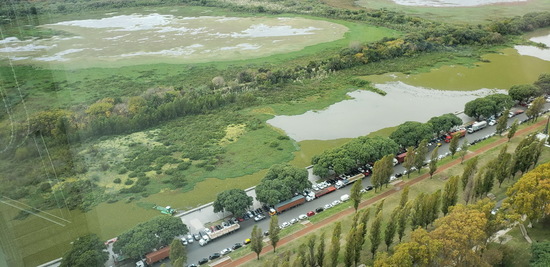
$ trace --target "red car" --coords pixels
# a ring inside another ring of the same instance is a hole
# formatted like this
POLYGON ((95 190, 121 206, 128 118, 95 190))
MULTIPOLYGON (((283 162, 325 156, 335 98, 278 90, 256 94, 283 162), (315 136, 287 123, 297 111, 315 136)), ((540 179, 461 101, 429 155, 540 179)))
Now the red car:
POLYGON ((315 216, 315 212, 313 211, 309 211, 306 215, 309 217, 313 216, 314 214, 315 216))

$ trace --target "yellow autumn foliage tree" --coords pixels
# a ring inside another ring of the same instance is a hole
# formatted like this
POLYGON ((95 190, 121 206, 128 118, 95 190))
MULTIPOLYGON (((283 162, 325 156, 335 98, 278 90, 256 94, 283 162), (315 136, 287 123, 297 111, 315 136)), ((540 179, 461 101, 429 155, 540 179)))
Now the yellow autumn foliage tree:
POLYGON ((525 214, 531 222, 535 222, 549 215, 550 215, 550 162, 539 165, 539 166, 523 175, 514 185, 507 190, 508 199, 506 201, 513 211, 521 215, 525 214))

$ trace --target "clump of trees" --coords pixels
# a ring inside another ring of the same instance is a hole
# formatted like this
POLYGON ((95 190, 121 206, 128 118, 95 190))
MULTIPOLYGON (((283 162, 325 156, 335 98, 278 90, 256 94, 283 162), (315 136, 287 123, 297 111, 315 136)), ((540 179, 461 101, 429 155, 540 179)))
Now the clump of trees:
POLYGON ((395 154, 398 150, 398 145, 392 140, 387 138, 377 137, 370 138, 362 136, 354 139, 340 147, 324 151, 322 154, 312 157, 313 173, 322 177, 327 177, 334 174, 335 175, 344 174, 350 171, 359 165, 361 165, 374 162, 389 154, 395 154))
POLYGON ((231 212, 234 216, 238 217, 242 217, 247 209, 252 205, 252 197, 247 195, 245 191, 241 189, 229 189, 218 194, 213 204, 214 212, 227 211, 231 212))
POLYGON ((114 243, 113 248, 114 251, 133 259, 139 259, 148 253, 163 246, 168 246, 176 236, 188 233, 188 227, 178 217, 164 216, 159 216, 140 224, 118 236, 118 240, 114 243))
POLYGON ((494 94, 490 95, 470 101, 465 104, 464 113, 469 116, 480 120, 482 117, 487 118, 491 116, 508 109, 512 107, 514 103, 513 101, 514 99, 510 95, 500 94, 494 94))
POLYGON ((65 253, 62 259, 60 266, 62 267, 81 266, 100 267, 104 266, 109 257, 109 253, 105 251, 106 247, 96 234, 89 234, 78 238, 73 242, 70 250, 65 253))
POLYGON ((270 205, 274 205, 282 201, 289 199, 297 193, 302 193, 304 189, 311 188, 312 184, 308 179, 308 174, 306 169, 284 164, 272 166, 261 181, 256 187, 256 199, 261 202, 270 205))

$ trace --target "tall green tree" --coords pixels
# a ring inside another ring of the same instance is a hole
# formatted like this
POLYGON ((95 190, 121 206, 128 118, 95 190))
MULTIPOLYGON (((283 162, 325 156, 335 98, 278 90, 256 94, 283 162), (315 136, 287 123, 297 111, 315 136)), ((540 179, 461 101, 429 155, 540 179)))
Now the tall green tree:
POLYGON ((311 183, 308 178, 307 170, 286 164, 278 164, 271 167, 256 188, 256 193, 258 201, 271 205, 274 205, 280 202, 291 198, 294 194, 303 192, 304 189, 311 188, 311 183))
POLYGON ((428 146, 427 148, 428 143, 427 139, 425 139, 421 141, 416 150, 415 160, 415 164, 414 165, 417 169, 420 174, 421 169, 428 154, 428 146))
POLYGON ((247 195, 245 191, 241 189, 230 189, 222 192, 217 195, 216 199, 213 204, 214 212, 220 212, 227 211, 231 212, 234 216, 238 217, 242 217, 247 209, 252 205, 252 197, 247 195))
POLYGON ((393 209, 390 219, 386 225, 384 237, 384 240, 387 247, 388 251, 391 244, 392 244, 396 233, 397 227, 397 222, 401 208, 399 206, 393 209))
POLYGON ((280 231, 280 229, 278 221, 278 216, 277 215, 271 216, 270 222, 269 233, 270 242, 273 247, 275 253, 277 244, 278 243, 280 239, 279 235, 280 231))
POLYGON ((461 164, 463 163, 466 155, 467 155, 469 147, 470 146, 468 140, 465 138, 461 146, 460 154, 461 160, 461 164))
POLYGON ((335 226, 333 232, 331 240, 331 247, 329 256, 329 260, 330 266, 336 266, 338 262, 338 258, 340 247, 341 224, 341 223, 342 222, 338 221, 335 226))
POLYGON ((437 169, 437 164, 439 160, 438 155, 439 157, 438 151, 439 147, 437 147, 432 151, 431 158, 429 165, 429 169, 430 179, 432 178, 437 169))
POLYGON ((525 112, 528 118, 533 119, 531 120, 536 121, 540 115, 545 103, 546 103, 546 99, 542 96, 539 96, 531 102, 530 106, 525 112))
POLYGON ((371 242, 371 248, 370 248, 372 255, 372 257, 374 260, 375 254, 381 242, 381 232, 382 216, 382 212, 379 212, 376 216, 374 221, 372 222, 371 227, 369 233, 369 238, 371 242))
POLYGON ((354 249, 355 249, 354 254, 354 258, 353 262, 356 267, 360 259, 361 253, 362 248, 365 240, 366 231, 366 227, 364 223, 362 222, 357 225, 357 227, 355 232, 354 243, 354 249))
POLYGON ((450 178, 446 183, 444 189, 441 202, 441 210, 445 216, 449 211, 449 208, 457 204, 458 198, 458 186, 460 177, 456 175, 450 178))
POLYGON ((89 235, 82 236, 78 238, 73 242, 70 250, 66 252, 62 259, 60 266, 65 267, 88 267, 86 266, 94 267, 92 266, 102 267, 104 266, 109 257, 108 253, 103 250, 107 248, 106 247, 96 234, 87 234, 89 235))
POLYGON ((411 186, 407 185, 403 188, 403 190, 400 197, 399 207, 404 207, 408 201, 408 198, 410 187, 411 186))
POLYGON ((465 167, 461 178, 462 184, 462 188, 463 190, 466 186, 469 180, 475 173, 475 172, 477 169, 478 159, 480 159, 476 156, 468 161, 467 162, 465 167))
POLYGON ((413 166, 414 168, 415 164, 415 160, 416 152, 413 146, 411 146, 407 148, 407 154, 404 160, 403 165, 407 173, 407 178, 409 178, 413 166))
POLYGON ((458 126, 462 124, 462 120, 457 116, 456 115, 451 113, 448 113, 437 117, 433 117, 427 122, 432 125, 433 133, 438 134, 450 131, 452 127, 458 126))
POLYGON ((483 117, 487 118, 494 114, 498 112, 497 108, 497 104, 491 99, 484 97, 482 98, 478 98, 469 102, 465 103, 464 113, 470 117, 472 117, 479 121, 483 117))
POLYGON ((507 126, 508 120, 508 114, 510 113, 510 109, 508 109, 504 111, 502 115, 498 118, 496 128, 496 133, 500 135, 498 136, 502 136, 508 125, 507 126))
POLYGON ((507 135, 508 141, 508 142, 513 138, 515 134, 518 129, 519 125, 518 121, 519 120, 515 119, 509 130, 507 135))
POLYGON ((259 255, 261 252, 263 248, 263 234, 261 228, 260 228, 256 225, 255 224, 252 230, 251 235, 250 241, 251 239, 250 246, 251 250, 257 254, 257 260, 259 260, 259 255))
POLYGON ((411 202, 408 202, 405 206, 401 208, 398 219, 397 220, 397 232, 399 240, 399 242, 401 242, 405 232, 407 226, 411 208, 409 204, 411 202))
POLYGON ((441 190, 437 190, 430 195, 427 202, 425 202, 426 208, 424 209, 428 210, 428 215, 426 219, 425 226, 426 228, 428 224, 431 224, 438 218, 441 201, 441 190))
POLYGON ((391 155, 386 155, 381 159, 375 162, 373 169, 373 173, 371 178, 371 182, 374 186, 376 191, 389 181, 389 177, 390 177, 393 170, 393 156, 391 155))
POLYGON ((542 73, 534 83, 534 85, 538 87, 542 92, 546 94, 550 94, 550 73, 542 73))
POLYGON ((344 254, 344 262, 345 266, 352 266, 354 262, 355 258, 355 245, 356 247, 355 240, 355 233, 357 229, 356 226, 352 226, 349 231, 346 240, 346 244, 344 254))
POLYGON ((307 247, 306 243, 303 243, 299 246, 298 251, 298 255, 296 260, 294 266, 299 267, 303 267, 308 266, 308 259, 306 254, 307 248, 307 247))
POLYGON ((362 179, 360 179, 354 183, 352 187, 350 192, 351 196, 350 195, 354 207, 356 213, 358 208, 358 207, 361 201, 361 199, 362 195, 360 191, 361 191, 362 183, 362 179))
POLYGON ((496 172, 495 175, 496 178, 499 183, 499 188, 500 188, 505 179, 510 177, 511 174, 512 156, 510 153, 507 153, 507 143, 506 145, 502 147, 497 157, 496 166, 494 166, 496 172))
POLYGON ((429 139, 433 134, 433 130, 432 125, 428 123, 423 123, 418 122, 408 121, 398 126, 396 130, 390 134, 390 138, 402 147, 414 146, 418 145, 421 140, 425 139, 429 139))
MULTIPOLYGON (((169 257, 172 262, 174 262, 177 260, 181 261, 183 263, 187 261, 187 255, 185 247, 183 245, 179 239, 175 238, 170 244, 170 255, 169 257)), ((177 265, 174 264, 174 266, 178 266, 177 265)), ((181 265, 180 265, 179 266, 183 266, 181 265)))
POLYGON ((516 100, 520 102, 525 102, 531 97, 536 97, 541 95, 542 91, 537 86, 530 84, 524 84, 522 85, 515 85, 510 88, 508 92, 509 96, 514 100, 516 100))
POLYGON ((531 252, 532 256, 530 260, 530 266, 533 267, 541 267, 550 266, 550 241, 545 241, 543 242, 535 242, 531 244, 531 252))
POLYGON ((314 234, 313 234, 309 236, 307 243, 307 245, 309 252, 308 260, 309 264, 310 267, 314 267, 316 266, 315 247, 317 236, 314 234))
POLYGON ((322 267, 324 266, 325 254, 325 233, 323 232, 320 237, 319 242, 319 244, 317 248, 316 259, 316 264, 317 266, 322 267))
POLYGON ((376 213, 374 214, 378 215, 377 214, 382 212, 383 211, 383 207, 384 205, 385 199, 383 199, 377 204, 376 209, 376 213))
POLYGON ((449 145, 449 149, 451 153, 452 158, 453 158, 457 151, 459 146, 459 139, 460 139, 459 135, 453 135, 453 137, 452 137, 449 145))

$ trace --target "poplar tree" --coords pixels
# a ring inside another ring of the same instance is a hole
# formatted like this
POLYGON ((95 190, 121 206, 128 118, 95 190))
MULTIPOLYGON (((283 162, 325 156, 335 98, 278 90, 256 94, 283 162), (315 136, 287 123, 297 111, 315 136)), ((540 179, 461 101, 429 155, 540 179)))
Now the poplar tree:
POLYGON ((314 234, 309 237, 307 244, 309 251, 309 258, 308 256, 309 266, 311 267, 315 267, 316 263, 315 251, 315 247, 317 236, 314 234))
POLYGON ((297 266, 303 267, 307 266, 308 260, 306 254, 307 247, 305 243, 303 243, 299 246, 298 251, 298 256, 295 262, 295 263, 297 262, 300 264, 298 265, 294 265, 297 266))
POLYGON ((319 244, 317 248, 316 260, 317 266, 322 267, 323 267, 324 263, 325 253, 325 233, 323 232, 320 237, 320 241, 319 244))
POLYGON ((499 188, 500 188, 505 179, 510 177, 512 160, 512 155, 509 153, 507 153, 507 143, 500 151, 496 162, 497 164, 498 165, 494 166, 495 170, 495 176, 497 180, 499 183, 499 188))
POLYGON ((507 135, 508 141, 508 143, 515 134, 519 126, 518 121, 517 119, 516 119, 511 126, 507 135))
POLYGON ((275 253, 276 250, 276 246, 280 239, 279 234, 281 229, 280 228, 278 222, 278 216, 276 215, 272 216, 271 215, 269 230, 269 235, 271 246, 272 244, 275 253))
POLYGON ((338 221, 335 226, 334 230, 333 231, 331 242, 331 248, 329 257, 330 259, 330 266, 336 266, 337 264, 340 247, 341 224, 341 223, 342 222, 338 221))
MULTIPOLYGON (((381 230, 382 216, 382 212, 379 212, 376 216, 376 217, 371 226, 369 233, 369 238, 371 242, 371 248, 370 248, 372 255, 372 257, 374 260, 375 254, 381 242, 381 230)), ((345 265, 348 266, 350 265, 345 265)))
POLYGON ((410 176, 410 173, 415 164, 416 151, 415 150, 413 146, 411 146, 407 148, 407 154, 404 160, 403 165, 407 173, 407 178, 411 177, 410 176))
POLYGON ((450 178, 446 183, 444 189, 442 197, 441 210, 445 216, 449 212, 449 208, 452 206, 456 205, 456 204, 458 200, 458 185, 460 177, 455 175, 450 178))
POLYGON ((355 232, 354 235, 354 248, 355 250, 353 256, 354 254, 354 265, 356 266, 360 259, 360 253, 365 240, 366 228, 365 224, 362 221, 357 227, 355 232))
POLYGON ((376 215, 377 215, 382 212, 384 203, 385 201, 385 199, 382 199, 378 204, 376 208, 376 215))
POLYGON ((474 175, 476 170, 478 161, 478 157, 476 156, 468 161, 466 164, 465 168, 464 168, 461 180, 462 180, 462 186, 463 190, 465 189, 468 182, 471 176, 472 177, 474 175))
POLYGON ((416 150, 415 160, 415 164, 414 164, 420 174, 421 169, 424 164, 424 162, 428 152, 428 146, 427 148, 428 141, 426 140, 422 140, 416 150))
POLYGON ((467 139, 468 138, 464 138, 463 144, 461 145, 461 149, 459 154, 461 158, 461 164, 463 164, 466 155, 467 155, 469 147, 469 143, 467 139))
POLYGON ((426 194, 422 192, 415 199, 412 205, 410 219, 411 217, 411 226, 413 230, 420 226, 421 228, 424 224, 424 223, 427 212, 425 209, 424 201, 425 202, 425 198, 427 198, 426 194))
POLYGON ((431 158, 429 165, 429 169, 430 179, 432 178, 437 169, 438 157, 438 151, 439 147, 437 147, 432 151, 431 158))
POLYGON ((254 251, 257 255, 257 260, 259 260, 259 254, 261 253, 263 246, 263 240, 262 242, 263 234, 261 228, 260 228, 256 225, 254 225, 251 235, 251 241, 250 246, 252 251, 254 251))
POLYGON ((510 111, 510 109, 508 109, 498 118, 496 128, 496 133, 500 135, 498 136, 502 136, 502 134, 506 129, 507 127, 508 117, 507 117, 510 111))
POLYGON ((393 238, 394 239, 397 228, 397 222, 401 208, 401 207, 397 206, 392 212, 390 219, 386 225, 384 237, 386 246, 388 251, 390 246, 393 242, 393 238))
POLYGON ((453 158, 457 151, 459 146, 459 138, 460 138, 458 134, 454 135, 453 135, 449 145, 449 149, 451 153, 452 158, 453 158))
POLYGON ((408 197, 410 186, 408 185, 406 185, 403 190, 401 196, 400 200, 399 207, 404 207, 408 201, 408 197))
POLYGON ((438 218, 441 200, 441 190, 437 190, 429 196, 427 203, 425 203, 426 207, 427 212, 428 211, 425 223, 425 228, 429 224, 431 224, 438 218))
POLYGON ((407 227, 408 220, 410 213, 411 208, 409 203, 408 203, 403 207, 402 207, 399 213, 399 216, 397 220, 397 232, 399 240, 399 242, 401 242, 407 227))
POLYGON ((362 183, 362 179, 360 179, 356 181, 352 187, 350 192, 351 196, 350 196, 353 202, 353 207, 354 205, 355 212, 357 212, 358 207, 361 201, 361 199, 362 195, 360 191, 361 191, 362 183))
POLYGON ((344 262, 345 266, 352 266, 353 263, 355 259, 355 237, 356 227, 351 227, 348 233, 346 245, 344 255, 344 262))

